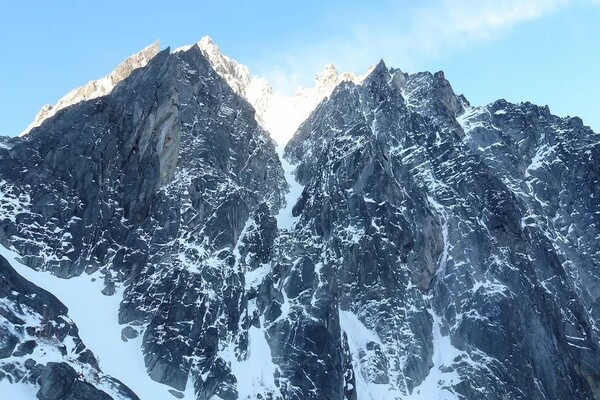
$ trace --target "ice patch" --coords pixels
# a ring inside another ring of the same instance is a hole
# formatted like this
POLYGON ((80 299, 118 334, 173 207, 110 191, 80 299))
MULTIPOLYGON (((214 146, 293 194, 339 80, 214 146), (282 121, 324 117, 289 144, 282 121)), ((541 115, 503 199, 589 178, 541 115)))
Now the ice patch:
POLYGON ((546 159, 550 158, 550 157, 554 151, 554 147, 549 147, 546 145, 542 145, 536 152, 525 172, 525 178, 529 178, 531 175, 531 171, 534 171, 543 167, 546 159))
POLYGON ((456 117, 456 120, 463 129, 463 130, 467 136, 475 129, 480 127, 484 127, 486 125, 481 121, 477 121, 478 117, 486 111, 480 107, 467 107, 464 112, 460 115, 456 117))
POLYGON ((245 290, 249 290, 254 287, 255 288, 260 284, 269 273, 271 269, 271 264, 266 263, 261 265, 255 269, 251 271, 247 271, 245 274, 245 290))
POLYGON ((379 337, 365 326, 353 312, 340 310, 339 312, 340 324, 348 337, 348 341, 356 344, 358 348, 366 349, 366 343, 373 342, 381 344, 379 337))

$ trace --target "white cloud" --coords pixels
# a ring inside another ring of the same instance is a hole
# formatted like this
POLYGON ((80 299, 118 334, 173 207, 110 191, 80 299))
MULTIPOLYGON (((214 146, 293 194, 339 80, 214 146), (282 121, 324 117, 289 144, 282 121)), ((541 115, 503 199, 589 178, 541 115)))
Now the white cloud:
MULTIPOLYGON (((271 67, 262 67, 259 72, 268 78, 277 91, 292 92, 299 84, 310 85, 312 76, 329 63, 333 63, 341 69, 361 72, 381 58, 385 59, 388 64, 412 71, 425 61, 440 57, 450 52, 459 51, 479 42, 492 40, 502 35, 515 25, 540 17, 576 0, 439 0, 419 6, 408 6, 403 2, 389 2, 370 7, 362 13, 347 19, 353 22, 364 21, 359 25, 345 28, 339 19, 343 19, 344 15, 333 16, 332 22, 340 25, 339 36, 322 39, 299 48, 292 46, 262 63, 271 67)), ((360 13, 361 9, 352 11, 360 13)))

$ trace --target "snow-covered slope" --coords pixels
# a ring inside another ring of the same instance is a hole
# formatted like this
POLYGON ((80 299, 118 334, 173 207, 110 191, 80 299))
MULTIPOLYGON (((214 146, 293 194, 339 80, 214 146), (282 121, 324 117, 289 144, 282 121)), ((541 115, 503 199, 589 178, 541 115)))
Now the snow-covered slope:
MULTIPOLYGON (((125 384, 143 400, 161 400, 168 397, 171 388, 154 381, 146 374, 141 346, 141 337, 126 341, 122 339, 122 327, 118 322, 119 307, 123 296, 123 288, 118 286, 114 295, 108 296, 101 293, 104 285, 103 280, 99 273, 86 274, 70 279, 61 279, 48 272, 36 271, 22 264, 17 254, 0 245, 0 256, 4 257, 21 276, 43 289, 56 295, 60 301, 68 307, 70 317, 77 326, 82 341, 94 351, 99 367, 103 373, 118 379, 125 384)), ((55 351, 45 349, 37 355, 30 355, 36 362, 44 364, 50 361, 61 361, 63 357, 55 351), (49 358, 46 354, 55 354, 49 358)), ((191 386, 182 399, 195 399, 191 386)), ((85 372, 83 366, 73 364, 75 368, 85 372)), ((110 387, 101 386, 106 392, 110 392, 110 387)), ((33 389, 28 386, 24 391, 33 389)), ((8 361, 1 360, 0 365, 8 361)))
POLYGON ((331 94, 334 88, 344 81, 359 83, 363 78, 350 73, 346 73, 340 74, 332 64, 328 64, 323 71, 315 76, 314 82, 313 86, 305 88, 301 86, 292 97, 278 92, 273 93, 268 100, 268 106, 261 118, 265 121, 265 127, 276 141, 281 144, 285 144, 294 134, 302 122, 306 120, 312 111, 314 111, 320 102, 331 94))
MULTIPOLYGON (((209 36, 205 36, 196 44, 211 63, 216 72, 222 77, 235 92, 245 98, 255 108, 257 121, 266 129, 278 144, 285 145, 300 125, 324 98, 328 97, 336 86, 343 81, 360 82, 366 75, 358 76, 350 72, 339 73, 333 65, 327 65, 322 72, 316 75, 312 87, 299 87, 295 93, 290 95, 273 89, 266 79, 252 74, 248 67, 225 55, 209 36)), ((132 70, 142 67, 161 50, 158 41, 127 59, 108 75, 69 92, 54 105, 44 105, 31 123, 19 136, 25 135, 61 109, 79 102, 108 94, 116 85, 130 74, 132 70)), ((178 47, 174 52, 188 51, 193 45, 178 47)))

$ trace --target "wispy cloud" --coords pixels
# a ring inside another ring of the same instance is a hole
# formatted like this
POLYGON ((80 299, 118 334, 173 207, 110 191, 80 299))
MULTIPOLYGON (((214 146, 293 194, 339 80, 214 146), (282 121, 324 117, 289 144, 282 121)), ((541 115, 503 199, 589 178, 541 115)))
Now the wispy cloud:
MULTIPOLYGON (((263 67, 261 72, 272 82, 276 90, 289 92, 301 84, 310 84, 313 75, 329 63, 333 63, 343 70, 362 72, 370 65, 383 58, 391 65, 413 70, 425 61, 440 57, 451 52, 460 51, 472 45, 500 37, 516 25, 540 17, 579 0, 438 0, 411 7, 401 2, 386 2, 364 10, 364 15, 354 16, 351 21, 364 21, 359 25, 348 27, 336 37, 321 39, 309 44, 277 53, 265 63, 271 67, 263 67)), ((361 9, 352 11, 360 14, 361 9)))

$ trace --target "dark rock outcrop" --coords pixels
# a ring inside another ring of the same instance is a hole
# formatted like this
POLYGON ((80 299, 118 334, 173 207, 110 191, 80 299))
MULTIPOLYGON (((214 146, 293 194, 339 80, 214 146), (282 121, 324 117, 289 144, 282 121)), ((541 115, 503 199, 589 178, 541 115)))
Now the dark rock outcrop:
MULTIPOLYGON (((329 344, 326 354, 345 354, 341 342, 316 339, 336 335, 338 318, 344 331, 357 328, 344 314, 350 310, 382 343, 365 340, 364 347, 354 350, 359 361, 351 371, 329 368, 331 379, 316 388, 298 381, 299 388, 312 387, 312 399, 345 387, 347 377, 361 374, 364 385, 385 385, 398 396, 437 386, 454 398, 527 399, 561 398, 596 399, 599 370, 597 320, 595 314, 598 222, 597 178, 600 137, 577 121, 555 117, 545 108, 499 102, 479 109, 471 108, 463 97, 456 96, 442 74, 399 74, 380 63, 362 85, 343 84, 312 114, 286 148, 286 157, 297 165, 296 176, 306 187, 294 211, 301 218, 291 235, 305 250, 310 242, 315 248, 312 265, 319 265, 320 282, 304 292, 311 305, 298 304, 303 311, 291 319, 319 334, 304 330, 303 343, 293 342, 295 351, 309 355, 314 363, 322 357, 310 343, 329 344), (320 298, 339 305, 339 313, 328 304, 314 309, 320 298), (331 333, 324 336, 314 325, 331 333)), ((318 369, 296 365, 290 376, 299 369, 311 379, 318 369)), ((290 250, 288 258, 302 260, 300 254, 290 250)))
MULTIPOLYGON (((80 380, 76 371, 66 363, 48 363, 38 380, 40 388, 36 397, 40 400, 114 400, 111 396, 102 391, 98 390, 94 385, 80 380)), ((140 400, 136 397, 128 397, 134 400, 140 400)))
MULTIPOLYGON (((425 398, 472 399, 600 399, 600 346, 599 337, 600 137, 576 118, 558 118, 545 107, 499 101, 484 107, 471 107, 464 97, 456 95, 442 72, 407 74, 379 63, 362 83, 342 82, 302 125, 283 153, 304 190, 290 207, 296 223, 284 229, 277 215, 288 187, 273 143, 256 122, 253 108, 219 77, 197 46, 176 53, 160 52, 144 67, 134 70, 109 94, 62 109, 23 138, 0 140, 0 243, 17 251, 26 265, 67 279, 89 272, 101 276, 105 296, 123 296, 118 317, 123 341, 140 339, 148 377, 169 387, 169 396, 182 397, 191 384, 198 399, 380 399, 425 398)), ((103 374, 90 350, 82 343, 64 305, 53 296, 20 277, 4 259, 0 262, 0 379, 39 383, 39 399, 105 399, 107 386, 125 400, 137 397, 116 379, 103 374), (46 344, 48 338, 66 361, 43 365, 34 357, 46 344), (74 366, 90 372, 81 377, 74 366)))
MULTIPOLYGON (((14 247, 28 266, 67 278, 98 271, 105 281, 103 295, 115 295, 117 287, 126 287, 117 321, 143 330, 143 353, 150 378, 183 391, 190 375, 207 397, 224 390, 235 379, 217 352, 236 335, 243 335, 246 303, 243 272, 246 266, 267 262, 276 231, 272 214, 280 208, 287 185, 273 143, 255 120, 253 108, 222 80, 196 46, 184 52, 161 51, 144 67, 133 71, 110 94, 63 108, 25 136, 0 151, 0 172, 3 197, 0 241, 7 247, 14 247), (267 242, 237 245, 250 218, 257 221, 251 239, 267 238, 267 242), (211 371, 216 363, 224 366, 221 375, 207 383, 199 377, 211 371), (241 251, 246 255, 243 261, 238 259, 241 251)), ((8 333, 1 346, 11 351, 13 344, 8 333)))

